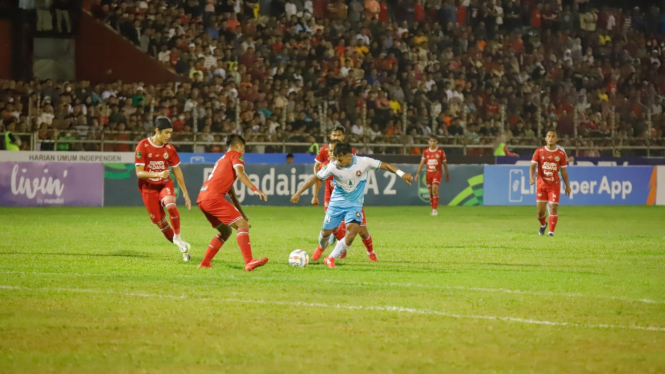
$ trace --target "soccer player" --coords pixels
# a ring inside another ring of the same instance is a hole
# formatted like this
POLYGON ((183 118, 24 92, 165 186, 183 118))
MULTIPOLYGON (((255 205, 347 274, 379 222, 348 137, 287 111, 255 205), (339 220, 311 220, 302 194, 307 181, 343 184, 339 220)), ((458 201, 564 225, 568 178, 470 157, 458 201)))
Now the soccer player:
POLYGON ((183 261, 190 261, 190 245, 182 240, 180 233, 180 216, 176 204, 176 199, 173 181, 170 177, 169 166, 173 167, 173 172, 183 193, 187 208, 191 210, 191 202, 185 184, 183 174, 179 166, 180 160, 177 151, 169 142, 173 131, 172 122, 166 117, 158 117, 155 122, 155 135, 143 140, 137 145, 135 153, 135 167, 138 180, 139 190, 152 222, 159 227, 166 239, 178 246, 183 256, 183 261), (168 211, 172 228, 169 225, 166 219, 164 208, 168 211))
POLYGON ((316 184, 318 180, 324 181, 332 175, 335 180, 335 186, 319 237, 319 247, 325 250, 328 245, 330 236, 343 220, 347 228, 345 238, 339 240, 330 256, 326 257, 324 261, 329 268, 335 268, 335 260, 348 250, 356 236, 364 229, 361 225, 363 218, 362 210, 364 199, 364 193, 368 171, 379 169, 387 170, 397 174, 409 185, 413 176, 400 170, 388 163, 365 157, 358 157, 352 154, 352 146, 347 142, 340 142, 334 148, 333 154, 335 159, 304 184, 291 198, 292 203, 297 203, 302 193, 312 186, 316 184))
POLYGON ((232 228, 236 228, 237 232, 236 239, 241 250, 245 265, 245 271, 251 271, 258 267, 263 266, 268 262, 268 258, 254 259, 250 243, 248 218, 244 213, 233 188, 233 184, 237 178, 246 186, 258 195, 260 199, 267 201, 267 195, 254 186, 244 171, 244 161, 243 154, 245 150, 245 140, 242 136, 233 134, 229 136, 227 140, 228 152, 217 161, 210 175, 202 187, 197 200, 199 207, 213 227, 220 232, 213 238, 199 267, 200 268, 212 268, 211 261, 232 234, 232 228), (228 194, 233 204, 229 203, 224 197, 228 194))
POLYGON ((558 221, 558 208, 561 186, 560 188, 559 170, 566 186, 564 194, 569 195, 571 191, 568 178, 567 169, 568 162, 566 153, 564 149, 557 145, 558 137, 556 131, 550 130, 546 136, 546 146, 537 149, 533 156, 530 168, 530 185, 535 184, 534 173, 538 168, 536 199, 537 203, 537 217, 540 223, 539 235, 543 236, 548 225, 546 218, 546 210, 549 204, 549 229, 548 236, 554 236, 554 232, 558 221))
POLYGON ((430 202, 432 209, 431 216, 438 216, 439 188, 442 178, 442 165, 445 170, 447 184, 449 181, 449 173, 444 149, 438 148, 438 140, 435 135, 430 135, 428 142, 429 146, 424 152, 416 174, 416 180, 418 181, 419 175, 426 161, 427 164, 426 175, 426 184, 430 194, 430 202))

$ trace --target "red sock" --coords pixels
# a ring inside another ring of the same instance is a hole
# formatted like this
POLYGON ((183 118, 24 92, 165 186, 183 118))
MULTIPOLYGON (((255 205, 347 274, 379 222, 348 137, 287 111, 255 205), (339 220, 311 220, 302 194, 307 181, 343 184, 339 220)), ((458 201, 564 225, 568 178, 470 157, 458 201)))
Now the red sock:
POLYGON ((165 206, 169 214, 171 224, 175 233, 176 234, 180 234, 180 221, 179 212, 175 204, 174 203, 170 203, 165 206))
POLYGON ((206 265, 206 266, 210 265, 211 261, 215 256, 218 252, 224 243, 224 241, 219 233, 218 235, 214 237, 210 243, 203 260, 202 259, 201 265, 206 265))
POLYGON ((431 200, 432 200, 432 208, 436 210, 438 207, 439 200, 439 196, 437 195, 435 196, 433 196, 431 200))
POLYGON ((544 227, 546 223, 546 216, 541 216, 543 217, 538 217, 538 219, 542 228, 543 225, 544 227))
POLYGON ((252 254, 250 241, 248 229, 238 229, 236 238, 241 251, 246 265, 253 259, 252 254))
POLYGON ((558 221, 558 215, 549 214, 549 226, 550 226, 549 230, 550 232, 554 232, 558 221))
POLYGON ((157 224, 160 229, 165 237, 171 242, 173 242, 174 233, 173 229, 169 226, 165 219, 163 221, 157 224))
POLYGON ((341 239, 345 237, 345 224, 343 221, 340 225, 333 233, 337 240, 343 240, 341 239))
POLYGON ((366 248, 368 253, 372 253, 373 251, 373 245, 371 235, 366 238, 368 239, 362 239, 362 241, 366 248))

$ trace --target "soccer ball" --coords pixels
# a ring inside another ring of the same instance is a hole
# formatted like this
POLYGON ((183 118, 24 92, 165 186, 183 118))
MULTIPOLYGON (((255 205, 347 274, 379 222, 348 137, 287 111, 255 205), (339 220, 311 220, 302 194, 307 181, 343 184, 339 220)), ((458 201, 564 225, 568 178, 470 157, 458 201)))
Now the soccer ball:
POLYGON ((292 251, 289 256, 289 263, 291 266, 304 268, 308 264, 309 260, 309 256, 306 251, 299 249, 295 249, 297 250, 292 251))

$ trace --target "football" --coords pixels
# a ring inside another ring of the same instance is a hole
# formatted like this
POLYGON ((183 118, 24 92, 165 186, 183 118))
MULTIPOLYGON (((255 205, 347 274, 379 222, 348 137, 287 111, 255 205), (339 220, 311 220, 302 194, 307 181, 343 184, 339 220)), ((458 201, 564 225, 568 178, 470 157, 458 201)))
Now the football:
POLYGON ((308 264, 309 260, 309 256, 306 251, 299 249, 295 249, 297 250, 292 251, 289 256, 289 263, 291 266, 304 268, 308 264))

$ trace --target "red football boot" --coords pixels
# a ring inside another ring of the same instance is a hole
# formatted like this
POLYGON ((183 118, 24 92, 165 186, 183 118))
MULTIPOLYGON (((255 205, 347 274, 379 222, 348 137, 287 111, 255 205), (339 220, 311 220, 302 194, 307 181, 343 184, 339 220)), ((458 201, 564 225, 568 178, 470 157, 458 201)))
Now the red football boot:
POLYGON ((377 262, 378 260, 376 255, 375 252, 370 252, 372 253, 368 253, 369 259, 374 262, 377 262))
POLYGON ((197 268, 212 268, 212 265, 210 264, 206 264, 200 263, 202 264, 199 264, 197 268))
POLYGON ((325 250, 318 246, 317 248, 312 255, 311 261, 318 261, 325 250))
POLYGON ((263 258, 261 259, 254 259, 245 265, 245 270, 247 271, 251 271, 258 267, 263 266, 267 263, 269 259, 267 258, 263 258))
POLYGON ((324 262, 328 267, 329 268, 335 268, 335 261, 333 257, 326 257, 324 260, 324 262))

